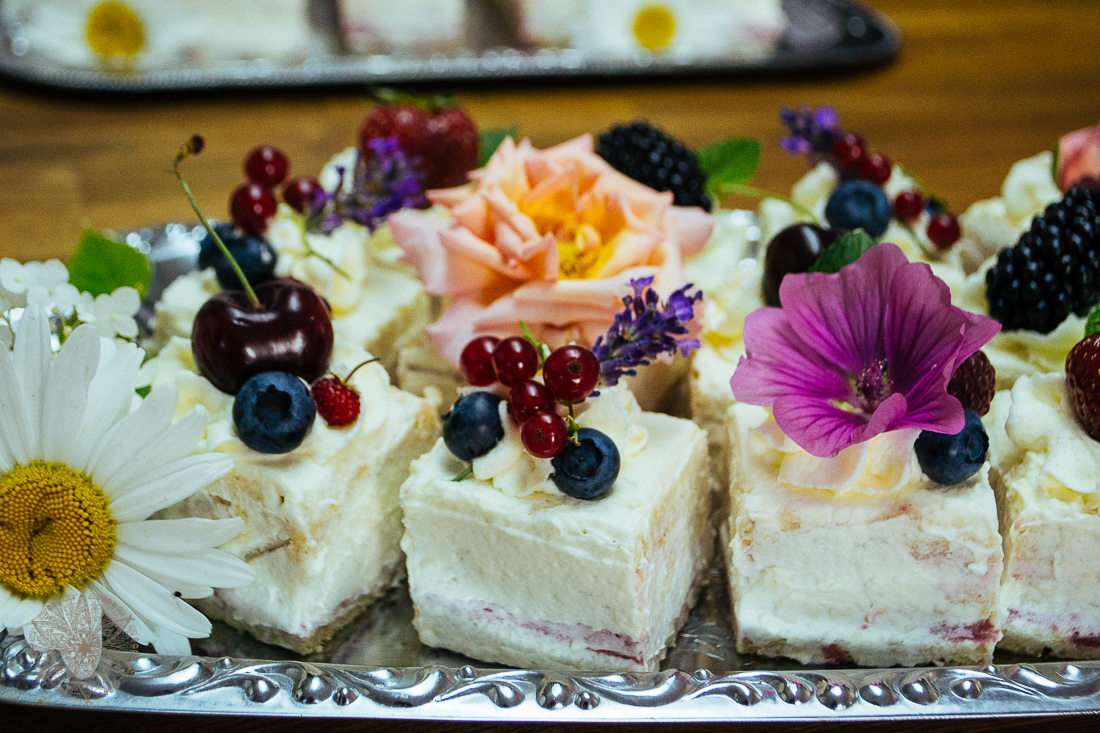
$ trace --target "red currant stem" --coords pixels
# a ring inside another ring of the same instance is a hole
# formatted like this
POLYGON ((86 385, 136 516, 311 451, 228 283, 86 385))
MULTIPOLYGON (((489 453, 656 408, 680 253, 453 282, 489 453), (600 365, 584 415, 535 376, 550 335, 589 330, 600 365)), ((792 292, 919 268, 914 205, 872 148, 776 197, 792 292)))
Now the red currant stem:
POLYGON ((340 381, 345 383, 349 382, 353 375, 361 368, 366 365, 379 361, 380 360, 376 357, 365 361, 356 366, 344 379, 340 381))
POLYGON ((941 258, 937 253, 927 248, 921 240, 918 234, 908 222, 900 219, 895 219, 911 237, 921 251, 923 255, 931 261, 939 261, 941 258))
POLYGON ((471 463, 464 468, 452 481, 456 482, 460 482, 472 475, 474 469, 471 463))
POLYGON ((567 441, 579 446, 579 441, 576 436, 579 428, 574 415, 574 408, 572 403, 568 403, 569 413, 565 418, 567 426, 567 441))
POLYGON ((308 256, 315 257, 327 265, 347 280, 351 281, 350 275, 329 258, 316 251, 310 244, 308 240, 308 231, 306 225, 306 217, 303 213, 295 217, 302 234, 302 241, 308 256))
POLYGON ((190 188, 180 173, 179 167, 184 159, 201 151, 201 142, 197 146, 193 143, 196 138, 201 141, 201 137, 195 136, 177 154, 173 167, 174 173, 187 199, 206 231, 213 239, 223 255, 227 259, 238 278, 253 308, 257 309, 261 308, 261 303, 240 267, 220 237, 200 210, 190 188))
POLYGON ((761 189, 743 184, 719 184, 715 189, 721 198, 735 194, 758 198, 771 198, 779 200, 788 204, 799 213, 807 217, 815 224, 822 225, 822 223, 811 210, 786 197, 761 189))
POLYGON ((523 338, 529 342, 534 346, 539 357, 539 370, 543 367, 545 361, 549 354, 549 350, 548 346, 540 342, 529 329, 525 322, 521 321, 519 323, 523 338))

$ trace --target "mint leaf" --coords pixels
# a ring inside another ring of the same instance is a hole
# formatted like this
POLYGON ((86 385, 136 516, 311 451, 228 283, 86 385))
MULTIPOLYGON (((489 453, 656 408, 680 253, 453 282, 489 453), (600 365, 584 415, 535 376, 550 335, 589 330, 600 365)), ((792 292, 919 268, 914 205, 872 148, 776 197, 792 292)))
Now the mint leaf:
POLYGON ((843 267, 854 262, 868 250, 876 244, 875 240, 862 230, 858 229, 843 235, 825 249, 811 268, 809 272, 836 273, 843 267))
POLYGON ((125 243, 115 241, 92 229, 84 229, 79 243, 68 261, 69 282, 79 290, 88 292, 92 295, 108 294, 123 286, 133 287, 143 296, 150 281, 150 266, 145 256, 125 243))
POLYGON ((492 155, 497 149, 506 137, 517 135, 518 129, 515 125, 508 128, 494 128, 481 131, 480 138, 479 167, 484 167, 492 155))
POLYGON ((697 158, 701 169, 708 179, 708 189, 714 189, 719 186, 742 184, 751 180, 758 167, 761 149, 760 141, 750 138, 729 138, 698 149, 697 158))
POLYGON ((1099 331, 1100 331, 1100 307, 1095 307, 1088 315, 1084 331, 1084 336, 1088 336, 1099 331))

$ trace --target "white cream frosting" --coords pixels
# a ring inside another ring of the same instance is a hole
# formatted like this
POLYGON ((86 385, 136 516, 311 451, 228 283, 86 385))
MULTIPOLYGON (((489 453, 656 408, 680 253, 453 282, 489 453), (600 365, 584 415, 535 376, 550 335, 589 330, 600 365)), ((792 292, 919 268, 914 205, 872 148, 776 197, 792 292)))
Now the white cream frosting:
MULTIPOLYGON (((505 436, 486 455, 471 460, 474 478, 487 482, 507 496, 523 497, 538 493, 563 495, 550 478, 554 470, 550 459, 536 458, 523 448, 520 429, 509 415, 507 401, 501 401, 498 407, 505 436)), ((599 396, 590 398, 580 405, 584 410, 577 418, 578 426, 600 430, 614 442, 622 460, 636 455, 644 449, 648 441, 648 430, 638 422, 642 412, 633 394, 621 383, 614 387, 601 389, 599 396)))
POLYGON ((276 275, 293 277, 309 285, 329 301, 334 317, 340 317, 352 310, 362 297, 364 288, 368 286, 370 241, 371 235, 366 228, 351 222, 343 223, 329 235, 307 233, 301 216, 283 204, 269 224, 266 237, 278 254, 276 275))

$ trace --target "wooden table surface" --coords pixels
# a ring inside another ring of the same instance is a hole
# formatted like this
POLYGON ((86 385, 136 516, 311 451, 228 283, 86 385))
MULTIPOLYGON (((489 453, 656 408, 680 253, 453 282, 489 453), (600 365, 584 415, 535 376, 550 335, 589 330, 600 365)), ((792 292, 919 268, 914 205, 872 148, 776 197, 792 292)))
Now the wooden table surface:
MULTIPOLYGON (((996 195, 1009 166, 1016 160, 1050 148, 1061 134, 1100 121, 1100 4, 1095 0, 923 0, 878 0, 872 4, 892 17, 902 32, 902 51, 894 63, 877 69, 839 74, 809 74, 764 78, 704 78, 553 83, 508 82, 457 86, 458 96, 482 127, 516 126, 539 147, 642 116, 696 146, 730 135, 755 136, 765 142, 757 186, 784 192, 804 170, 804 163, 779 151, 777 111, 784 104, 834 105, 845 128, 863 133, 874 148, 915 172, 958 213, 975 200, 996 195)), ((225 216, 228 194, 241 180, 240 159, 256 143, 271 143, 286 150, 297 173, 315 173, 333 153, 353 143, 358 123, 371 107, 363 91, 355 88, 128 98, 67 94, 0 81, 0 254, 26 260, 68 256, 83 224, 114 230, 192 217, 169 171, 177 146, 194 131, 205 135, 209 148, 187 168, 190 182, 208 216, 225 216)), ((125 725, 166 731, 207 730, 242 731, 326 730, 497 731, 507 727, 437 723, 395 725, 354 722, 315 724, 300 721, 229 718, 194 720, 166 716, 63 712, 0 706, 0 729, 114 731, 125 725)), ((880 723, 855 726, 859 731, 1035 730, 1040 721, 979 721, 880 723)), ((1096 718, 1041 720, 1042 727, 1067 731, 1094 730, 1096 718)), ((848 726, 806 724, 780 727, 736 726, 743 731, 834 731, 848 726)), ((732 726, 671 726, 672 731, 713 731, 732 726)), ((540 731, 562 731, 566 726, 533 726, 540 731)))

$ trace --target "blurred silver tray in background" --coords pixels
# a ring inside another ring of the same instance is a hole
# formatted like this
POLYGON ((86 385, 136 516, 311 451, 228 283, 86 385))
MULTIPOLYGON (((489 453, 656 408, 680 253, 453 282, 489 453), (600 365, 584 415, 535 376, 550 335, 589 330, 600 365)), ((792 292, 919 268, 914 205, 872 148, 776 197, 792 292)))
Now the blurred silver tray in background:
POLYGON ((202 64, 172 63, 162 67, 138 67, 129 71, 77 66, 37 52, 24 29, 10 21, 0 26, 0 73, 31 83, 77 90, 130 93, 228 88, 297 87, 332 85, 449 81, 508 78, 548 78, 714 74, 753 74, 860 67, 886 62, 896 54, 899 44, 898 30, 888 18, 871 8, 844 0, 782 0, 789 25, 773 52, 752 51, 718 56, 654 53, 646 51, 608 57, 572 48, 524 50, 504 45, 510 41, 499 20, 487 18, 464 50, 420 56, 407 53, 357 55, 348 51, 340 35, 334 0, 310 0, 309 41, 301 59, 278 62, 265 59, 244 61, 218 61, 202 64))

